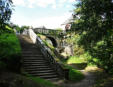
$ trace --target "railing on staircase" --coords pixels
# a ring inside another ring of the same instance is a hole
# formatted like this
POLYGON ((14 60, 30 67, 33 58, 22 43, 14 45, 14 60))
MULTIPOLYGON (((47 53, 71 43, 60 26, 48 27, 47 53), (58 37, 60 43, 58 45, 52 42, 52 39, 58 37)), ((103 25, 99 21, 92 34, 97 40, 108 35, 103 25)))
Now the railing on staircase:
POLYGON ((53 56, 51 55, 50 51, 51 50, 47 48, 44 44, 42 40, 36 35, 32 29, 30 29, 29 28, 28 33, 33 42, 34 43, 38 45, 39 48, 40 46, 41 51, 45 57, 46 60, 49 61, 50 64, 52 68, 56 71, 59 76, 64 78, 65 76, 64 70, 61 65, 57 62, 55 60, 53 56))

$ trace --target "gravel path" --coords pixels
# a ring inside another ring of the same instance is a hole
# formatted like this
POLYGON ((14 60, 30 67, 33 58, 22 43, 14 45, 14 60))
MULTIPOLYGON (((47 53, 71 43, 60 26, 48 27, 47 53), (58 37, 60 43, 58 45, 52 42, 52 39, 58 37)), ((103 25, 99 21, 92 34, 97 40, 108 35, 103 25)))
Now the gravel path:
POLYGON ((92 87, 94 85, 95 77, 94 73, 83 71, 85 70, 80 71, 85 75, 85 77, 81 82, 75 83, 66 83, 61 86, 65 87, 92 87))

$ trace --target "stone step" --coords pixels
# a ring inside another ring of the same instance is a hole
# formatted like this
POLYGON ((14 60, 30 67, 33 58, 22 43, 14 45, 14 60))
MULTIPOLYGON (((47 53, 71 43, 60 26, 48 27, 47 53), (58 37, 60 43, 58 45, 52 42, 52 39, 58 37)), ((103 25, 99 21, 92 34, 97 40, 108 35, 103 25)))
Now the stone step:
POLYGON ((45 79, 54 78, 58 78, 58 75, 41 75, 43 76, 38 76, 45 79))
POLYGON ((34 71, 24 70, 27 71, 31 74, 32 74, 36 73, 34 74, 39 73, 52 73, 53 72, 54 74, 54 70, 43 70, 37 71, 39 70, 34 71))
POLYGON ((58 77, 54 78, 56 77, 52 78, 46 78, 46 80, 51 81, 55 83, 57 81, 62 80, 58 77))
POLYGON ((36 66, 30 65, 32 66, 23 65, 23 68, 48 68, 50 67, 46 65, 40 66, 36 66))
POLYGON ((37 55, 38 54, 42 55, 43 54, 39 51, 30 51, 32 52, 28 51, 29 52, 26 51, 22 51, 22 54, 28 55, 27 54, 33 55, 37 55))
POLYGON ((57 74, 53 71, 55 70, 49 69, 42 70, 41 68, 41 70, 39 69, 34 70, 28 69, 23 69, 26 71, 33 74, 40 75, 38 74, 43 75, 44 73, 48 74, 46 73, 51 73, 47 75, 53 74, 57 74))
POLYGON ((46 75, 44 76, 51 75, 58 75, 54 72, 48 72, 50 73, 46 72, 42 72, 44 73, 33 73, 33 75, 37 76, 41 76, 46 75))
POLYGON ((23 54, 22 57, 42 57, 44 56, 39 54, 35 55, 28 55, 30 54, 27 55, 23 54))
POLYGON ((24 53, 28 53, 37 52, 41 53, 40 49, 22 49, 23 54, 24 53), (32 50, 33 50, 33 51, 32 52, 32 50))
POLYGON ((27 60, 29 59, 24 59, 23 62, 48 62, 42 59, 31 59, 27 60))
POLYGON ((27 52, 29 49, 29 52, 31 48, 33 51, 33 49, 41 51, 40 50, 40 48, 39 47, 35 45, 36 46, 30 46, 33 44, 24 44, 24 46, 22 50, 24 50, 28 49, 27 52))
POLYGON ((34 59, 30 60, 23 60, 23 64, 25 62, 29 62, 32 63, 30 62, 35 63, 37 62, 38 63, 49 63, 47 61, 41 60, 35 60, 37 59, 33 60, 34 59))
POLYGON ((33 66, 47 66, 47 64, 43 63, 42 64, 34 63, 25 63, 22 65, 33 66))
POLYGON ((42 57, 23 57, 23 60, 44 60, 46 58, 42 57))
POLYGON ((37 70, 52 70, 52 68, 23 68, 26 70, 32 71, 37 70))
POLYGON ((35 61, 25 61, 22 63, 27 64, 48 64, 48 62, 44 61, 46 62, 42 62, 38 61, 39 62, 35 61))
POLYGON ((22 63, 22 68, 28 73, 34 76, 40 76, 38 77, 43 78, 51 81, 55 80, 59 80, 59 78, 56 72, 51 67, 46 60, 43 55, 40 49, 37 45, 32 43, 31 39, 27 36, 19 36, 20 43, 22 48, 22 61, 23 65, 22 63))

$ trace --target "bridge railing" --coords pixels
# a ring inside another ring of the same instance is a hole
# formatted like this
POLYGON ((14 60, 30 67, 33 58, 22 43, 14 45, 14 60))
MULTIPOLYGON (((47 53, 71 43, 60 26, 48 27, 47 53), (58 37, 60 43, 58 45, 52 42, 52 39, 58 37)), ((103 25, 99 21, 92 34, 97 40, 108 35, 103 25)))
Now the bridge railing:
POLYGON ((55 61, 54 57, 51 55, 50 51, 51 50, 47 48, 44 44, 42 40, 36 35, 32 29, 29 29, 28 33, 33 42, 37 44, 38 46, 39 48, 40 46, 41 51, 45 57, 46 60, 49 61, 50 64, 52 68, 56 71, 59 76, 64 78, 65 77, 65 73, 63 68, 62 67, 59 63, 55 61))
POLYGON ((47 29, 39 28, 35 28, 34 31, 36 33, 45 34, 54 35, 59 34, 63 32, 63 30, 57 30, 47 29))

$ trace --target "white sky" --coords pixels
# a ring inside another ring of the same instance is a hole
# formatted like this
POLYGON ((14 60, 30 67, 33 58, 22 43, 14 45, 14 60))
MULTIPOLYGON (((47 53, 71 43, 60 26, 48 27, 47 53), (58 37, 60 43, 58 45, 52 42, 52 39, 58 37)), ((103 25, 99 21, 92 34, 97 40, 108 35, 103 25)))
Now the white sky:
POLYGON ((21 26, 22 25, 27 25, 35 27, 44 26, 47 28, 52 28, 50 29, 57 28, 62 28, 61 24, 63 24, 67 19, 71 17, 72 12, 69 11, 72 11, 74 7, 73 4, 77 3, 76 2, 75 0, 13 0, 15 7, 14 6, 15 11, 13 13, 11 20, 14 24, 17 24, 21 26))

